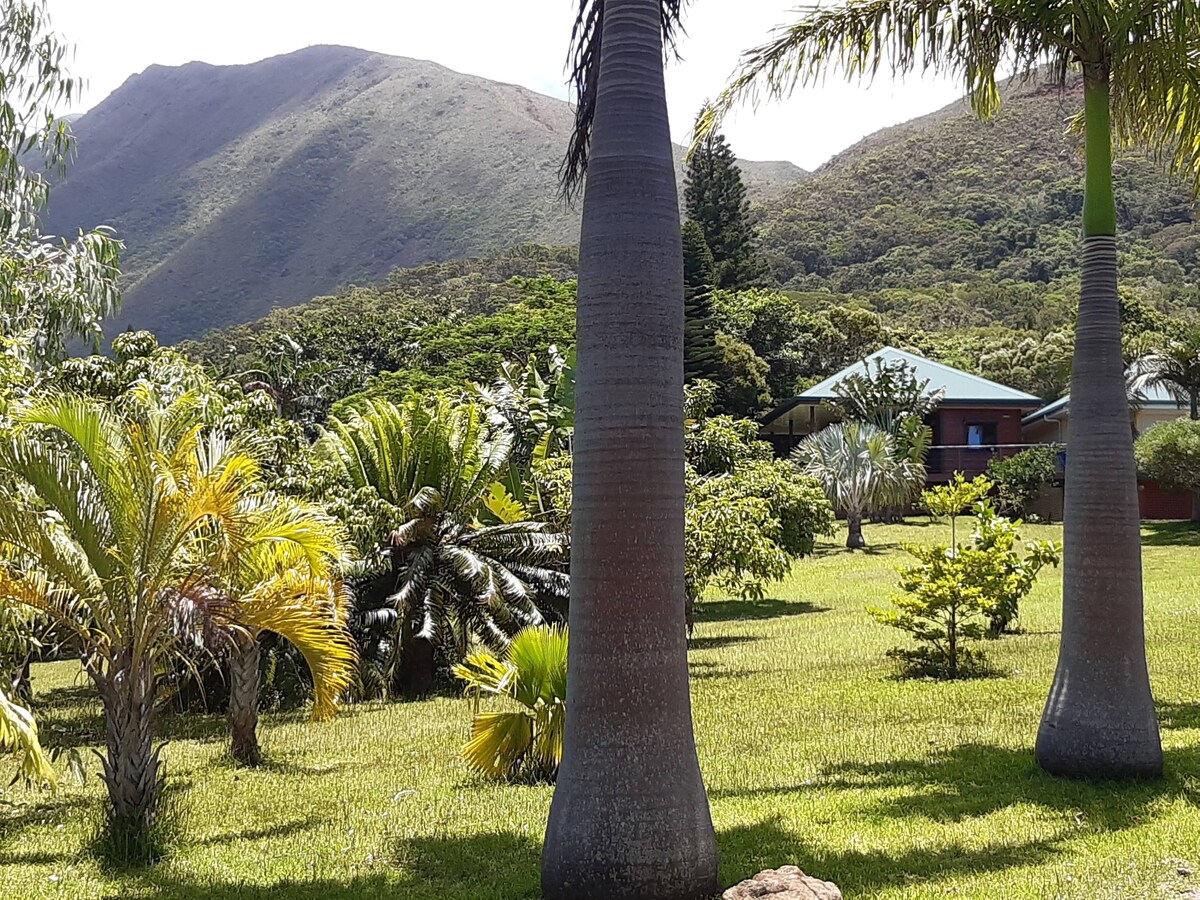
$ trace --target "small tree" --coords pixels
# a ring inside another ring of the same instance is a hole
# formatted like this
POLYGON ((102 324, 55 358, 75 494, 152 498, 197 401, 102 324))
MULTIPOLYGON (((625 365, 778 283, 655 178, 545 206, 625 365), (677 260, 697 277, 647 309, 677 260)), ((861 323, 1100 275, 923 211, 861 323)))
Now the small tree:
MULTIPOLYGON (((870 424, 888 433, 893 441, 897 457, 910 463, 905 469, 907 490, 896 498, 896 507, 906 505, 925 483, 925 463, 932 440, 932 431, 924 421, 937 407, 944 395, 944 389, 931 389, 929 379, 918 380, 915 367, 901 360, 884 361, 877 358, 872 363, 864 360, 865 371, 851 373, 832 388, 837 399, 832 403, 845 419, 870 424)), ((901 513, 899 509, 887 510, 889 521, 899 520, 901 513)))
POLYGON ((1193 495, 1192 522, 1200 522, 1200 422, 1182 419, 1174 422, 1161 423, 1152 427, 1139 437, 1135 445, 1135 454, 1141 475, 1156 481, 1167 490, 1191 491, 1193 495))
MULTIPOLYGON (((973 508, 979 524, 969 545, 953 548, 943 545, 906 545, 905 549, 918 563, 900 568, 900 593, 893 595, 891 609, 868 608, 868 612, 880 623, 908 632, 922 647, 893 649, 888 655, 901 661, 907 673, 952 679, 981 673, 987 669, 983 652, 971 645, 987 636, 996 637, 1004 631, 1017 612, 1020 600, 1031 590, 1043 565, 1058 565, 1062 548, 1054 542, 1027 542, 1023 558, 1016 549, 1020 526, 999 516, 987 501, 978 501, 973 508)), ((963 495, 972 483, 963 482, 963 495)), ((949 498, 944 508, 953 508, 949 498)))
POLYGON ((951 529, 951 552, 957 551, 956 526, 956 519, 964 511, 970 508, 987 496, 994 485, 989 479, 981 475, 967 482, 962 472, 956 472, 949 483, 922 492, 922 504, 934 517, 950 519, 951 529))
POLYGON ((1025 515, 1028 505, 1036 499, 1042 489, 1052 484, 1058 475, 1058 451, 1051 446, 1036 446, 1006 458, 995 457, 988 463, 988 475, 993 480, 998 491, 1000 509, 1007 514, 1025 515))

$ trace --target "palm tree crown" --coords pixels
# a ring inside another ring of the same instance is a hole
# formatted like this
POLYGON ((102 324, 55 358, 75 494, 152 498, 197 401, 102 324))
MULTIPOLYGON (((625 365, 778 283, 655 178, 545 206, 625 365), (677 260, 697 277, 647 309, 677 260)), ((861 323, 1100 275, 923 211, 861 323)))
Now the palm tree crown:
POLYGON ((1002 104, 997 72, 1010 66, 1017 76, 1030 76, 1044 68, 1064 86, 1073 71, 1082 70, 1087 77, 1101 77, 1118 88, 1112 97, 1112 126, 1119 141, 1148 147, 1168 159, 1175 170, 1193 178, 1200 190, 1200 60, 1194 38, 1200 31, 1200 6, 1189 0, 843 0, 832 5, 800 7, 800 21, 778 30, 769 41, 745 53, 735 77, 700 122, 697 133, 709 132, 737 102, 786 98, 796 87, 817 82, 828 68, 840 69, 848 79, 872 79, 882 67, 899 74, 923 70, 961 77, 974 111, 983 118, 990 118, 1002 104))

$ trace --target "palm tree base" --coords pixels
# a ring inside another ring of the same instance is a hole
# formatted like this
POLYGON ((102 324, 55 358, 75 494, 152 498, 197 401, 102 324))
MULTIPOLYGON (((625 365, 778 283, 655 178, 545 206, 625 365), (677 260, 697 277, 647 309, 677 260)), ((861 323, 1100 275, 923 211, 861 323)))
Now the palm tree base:
POLYGON ((1048 711, 1039 729, 1036 746, 1036 756, 1039 766, 1049 774, 1060 777, 1096 780, 1138 780, 1159 778, 1163 775, 1164 761, 1156 719, 1145 722, 1122 721, 1122 712, 1115 705, 1110 714, 1094 717, 1088 721, 1067 718, 1061 711, 1048 711))

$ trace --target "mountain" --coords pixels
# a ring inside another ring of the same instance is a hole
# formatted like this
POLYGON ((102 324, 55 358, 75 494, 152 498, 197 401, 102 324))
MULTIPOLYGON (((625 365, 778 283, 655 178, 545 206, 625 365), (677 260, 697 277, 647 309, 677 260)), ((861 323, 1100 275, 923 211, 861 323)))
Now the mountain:
MULTIPOLYGON (((334 46, 318 46, 244 66, 153 66, 132 78, 74 124, 79 156, 65 180, 54 189, 45 225, 54 234, 107 223, 126 241, 124 310, 109 331, 129 326, 151 328, 168 342, 262 315, 274 306, 296 304, 343 284, 380 279, 394 267, 465 257, 523 243, 574 244, 578 235, 578 213, 557 200, 557 169, 573 121, 569 104, 526 89, 462 74, 428 62, 334 46)), ((807 174, 788 163, 744 163, 751 196, 764 200, 807 174)))
MULTIPOLYGON (((1003 105, 992 122, 980 123, 965 103, 955 103, 935 113, 873 134, 829 161, 807 179, 765 202, 758 214, 774 277, 785 288, 856 292, 970 282, 982 278, 1040 284, 1077 273, 1083 192, 1083 162, 1080 137, 1070 125, 1082 106, 1082 86, 1060 87, 1034 79, 1005 84, 1003 105)), ((1195 201, 1187 187, 1142 153, 1129 151, 1118 154, 1115 169, 1124 273, 1129 278, 1151 277, 1164 283, 1194 286, 1200 274, 1200 242, 1195 201)))

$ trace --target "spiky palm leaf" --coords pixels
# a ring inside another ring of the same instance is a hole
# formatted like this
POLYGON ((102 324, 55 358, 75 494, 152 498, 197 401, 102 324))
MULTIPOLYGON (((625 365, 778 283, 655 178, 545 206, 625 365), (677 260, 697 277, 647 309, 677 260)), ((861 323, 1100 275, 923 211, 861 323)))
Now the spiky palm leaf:
POLYGON ((462 749, 464 758, 473 770, 492 777, 553 779, 561 760, 565 720, 567 653, 567 630, 560 626, 538 626, 524 629, 510 641, 503 661, 485 650, 474 654, 453 670, 476 703, 470 740, 462 749), (520 710, 479 712, 479 700, 483 695, 508 698, 521 706, 520 710))
POLYGON ((36 722, 29 710, 8 698, 4 692, 0 690, 0 751, 14 752, 20 756, 18 776, 28 783, 53 785, 57 782, 53 769, 40 744, 36 722))
POLYGON ((806 439, 793 453, 792 459, 803 473, 818 480, 835 510, 850 515, 862 515, 888 506, 908 494, 909 474, 906 469, 907 460, 898 458, 892 441, 887 433, 871 425, 848 421, 830 426, 806 439))
POLYGON ((543 621, 542 603, 560 606, 567 593, 567 577, 557 569, 566 559, 566 536, 552 533, 546 525, 522 520, 525 510, 495 484, 507 463, 512 446, 511 433, 490 427, 482 409, 473 404, 457 404, 444 397, 411 397, 400 405, 378 400, 343 420, 333 419, 318 444, 318 453, 337 468, 350 487, 384 505, 389 519, 376 525, 383 533, 373 534, 390 563, 396 580, 389 599, 399 614, 387 623, 397 631, 388 642, 370 640, 378 654, 387 654, 386 669, 397 671, 401 649, 400 631, 410 624, 417 636, 429 640, 453 659, 463 659, 473 638, 499 649, 522 627, 543 621), (483 525, 482 518, 499 524, 483 525))
POLYGON ((1191 328, 1176 338, 1167 339, 1134 361, 1129 370, 1131 395, 1140 399, 1150 389, 1162 387, 1177 402, 1189 405, 1192 419, 1200 418, 1200 328, 1191 328))

